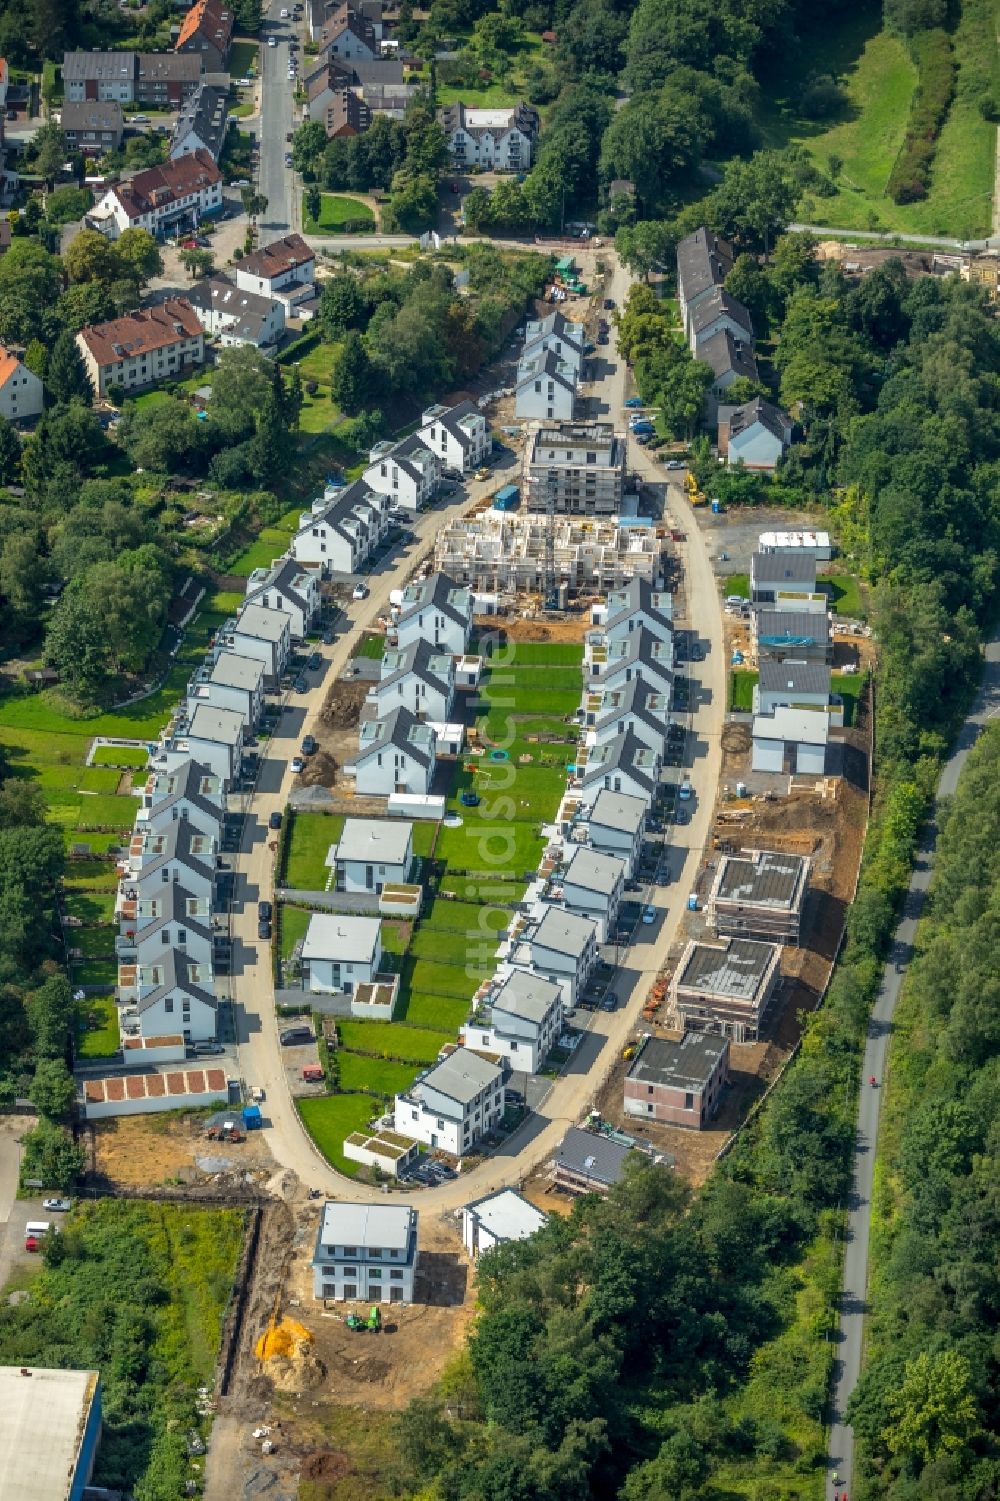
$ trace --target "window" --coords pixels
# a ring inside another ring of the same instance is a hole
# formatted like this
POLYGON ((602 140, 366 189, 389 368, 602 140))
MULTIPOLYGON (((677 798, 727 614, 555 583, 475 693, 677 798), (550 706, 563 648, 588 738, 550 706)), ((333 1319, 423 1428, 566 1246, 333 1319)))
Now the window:
POLYGON ((402 1281, 404 1274, 402 1269, 392 1269, 390 1272, 390 1279, 394 1281, 402 1281))
POLYGON ((166 1013, 172 1014, 174 1010, 174 1001, 172 997, 167 997, 165 1000, 164 1005, 166 1013))
POLYGON ((694 1108, 694 1103, 693 1094, 688 1091, 685 1095, 685 1100, 684 1107, 686 1110, 690 1110, 694 1108))
POLYGON ((368 1256, 371 1258, 381 1258, 383 1254, 382 1249, 377 1247, 370 1247, 368 1250, 368 1256))
POLYGON ((353 1257, 357 1256, 358 1252, 357 1248, 353 1246, 343 1246, 343 1255, 346 1257, 353 1257))
POLYGON ((652 1096, 654 1092, 654 1085, 647 1085, 647 1093, 652 1096))

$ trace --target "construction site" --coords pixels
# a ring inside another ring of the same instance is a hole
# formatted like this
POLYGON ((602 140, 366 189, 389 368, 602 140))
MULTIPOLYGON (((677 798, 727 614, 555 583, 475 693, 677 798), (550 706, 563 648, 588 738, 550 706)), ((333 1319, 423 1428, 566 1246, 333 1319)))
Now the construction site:
POLYGON ((621 586, 635 576, 655 582, 662 570, 662 530, 648 523, 631 525, 625 520, 583 520, 569 517, 508 514, 488 511, 466 520, 456 520, 441 529, 435 547, 435 567, 476 592, 506 596, 529 594, 555 595, 557 605, 585 594, 599 594, 621 586))

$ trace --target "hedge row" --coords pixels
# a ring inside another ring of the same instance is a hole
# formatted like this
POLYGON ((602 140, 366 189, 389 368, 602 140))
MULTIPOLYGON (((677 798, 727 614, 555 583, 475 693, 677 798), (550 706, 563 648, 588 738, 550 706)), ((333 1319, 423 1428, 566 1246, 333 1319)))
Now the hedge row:
POLYGON ((918 33, 910 42, 911 51, 918 70, 918 82, 912 99, 906 135, 890 175, 887 190, 894 203, 903 204, 920 200, 927 196, 938 138, 948 112, 955 88, 956 69, 950 38, 939 28, 918 33))

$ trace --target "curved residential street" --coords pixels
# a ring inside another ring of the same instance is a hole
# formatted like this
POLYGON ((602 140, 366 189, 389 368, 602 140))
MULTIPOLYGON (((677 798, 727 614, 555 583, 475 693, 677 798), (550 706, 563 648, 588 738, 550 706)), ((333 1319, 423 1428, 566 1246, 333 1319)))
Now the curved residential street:
MULTIPOLYGON (((932 875, 937 826, 932 815, 919 846, 904 907, 870 1019, 862 1069, 853 1177, 849 1203, 843 1282, 837 1338, 839 1351, 834 1365, 829 1437, 827 1495, 838 1498, 846 1487, 850 1495, 854 1456, 854 1434, 844 1420, 847 1403, 859 1379, 862 1365, 872 1195, 880 1106, 883 1089, 888 1086, 885 1074, 893 1017, 932 875), (874 1089, 868 1082, 873 1075, 879 1083, 874 1089)), ((955 791, 962 768, 979 733, 988 720, 1000 713, 1000 636, 987 644, 981 686, 938 783, 937 798, 948 797, 955 791)))
MULTIPOLYGON (((673 941, 702 858, 720 773, 726 673, 719 594, 708 547, 678 483, 670 489, 670 509, 689 540, 681 546, 688 615, 683 624, 695 630, 704 648, 704 660, 692 663, 692 778, 696 804, 690 824, 672 828, 671 886, 655 888, 649 899, 664 912, 658 924, 640 930, 644 936, 627 951, 617 987, 621 1004, 617 1013, 598 1013, 566 1072, 554 1082, 545 1100, 496 1155, 456 1180, 408 1197, 423 1210, 448 1211, 503 1185, 516 1184, 553 1153, 568 1125, 576 1123, 593 1103, 598 1086, 636 1028, 648 990, 673 941)), ((342 1177, 323 1159, 302 1126, 287 1086, 273 1001, 270 945, 257 939, 256 901, 274 898, 274 857, 268 846, 267 822, 272 811, 285 809, 294 779, 287 766, 303 734, 314 731, 329 685, 345 670, 358 632, 387 610, 389 590, 400 587, 420 558, 428 556, 444 519, 462 508, 458 504, 417 517, 414 544, 368 579, 372 591, 365 601, 351 605, 333 646, 321 648, 326 672, 306 700, 304 714, 283 715, 290 722, 267 745, 237 861, 232 914, 233 960, 232 983, 240 1072, 246 1083, 266 1090, 265 1121, 269 1146, 278 1164, 330 1195, 382 1199, 384 1191, 342 1177)), ((588 389, 590 413, 622 425, 626 370, 613 342, 603 349, 598 381, 588 389)), ((629 461, 641 476, 664 483, 664 470, 634 444, 629 461)), ((610 290, 620 307, 632 278, 616 263, 610 290)), ((471 499, 491 487, 472 485, 471 499)))

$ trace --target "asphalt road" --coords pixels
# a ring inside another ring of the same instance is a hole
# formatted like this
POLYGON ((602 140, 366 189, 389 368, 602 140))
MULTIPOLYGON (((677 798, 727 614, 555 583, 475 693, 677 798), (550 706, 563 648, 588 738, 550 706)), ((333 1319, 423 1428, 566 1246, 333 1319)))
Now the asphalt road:
MULTIPOLYGON (((854 1430, 844 1422, 845 1408, 861 1374, 867 1294, 867 1275, 873 1181, 881 1097, 886 1086, 886 1062, 894 1014, 906 969, 912 955, 916 930, 932 878, 937 822, 931 817, 918 849, 901 920, 897 927, 878 996, 870 1017, 862 1070, 852 1187, 850 1193, 843 1281, 837 1339, 839 1348, 834 1368, 828 1456, 827 1496, 838 1497, 852 1477, 854 1457, 854 1430), (878 1082, 874 1088, 868 1082, 873 1076, 878 1082)), ((1000 637, 988 644, 980 689, 939 780, 937 799, 953 794, 966 759, 983 725, 1000 712, 1000 637)))
MULTIPOLYGON (((725 701, 725 666, 719 594, 706 543, 678 486, 671 492, 671 509, 690 540, 683 545, 687 598, 706 653, 692 668, 697 684, 692 696, 694 806, 690 823, 673 831, 670 887, 654 888, 649 899, 663 914, 628 951, 616 987, 621 1005, 616 1013, 599 1013, 568 1069, 554 1084, 543 1104, 497 1154, 457 1181, 420 1193, 420 1209, 445 1212, 501 1186, 519 1183, 530 1170, 550 1157, 568 1125, 577 1122, 592 1105, 598 1083, 636 1029, 649 986, 664 961, 682 918, 688 893, 700 867, 721 766, 721 738, 725 701)), ((256 902, 273 898, 273 856, 268 847, 267 823, 270 812, 284 808, 294 780, 287 766, 303 734, 313 730, 329 683, 345 669, 356 633, 386 611, 390 589, 400 587, 421 556, 430 553, 443 520, 491 486, 471 486, 469 498, 417 518, 415 544, 370 580, 370 598, 351 607, 350 623, 332 647, 322 648, 326 668, 320 685, 294 704, 304 712, 284 715, 283 738, 270 743, 249 810, 243 845, 237 860, 232 923, 234 954, 232 990, 235 1006, 240 1072, 248 1084, 264 1087, 267 1140, 278 1163, 332 1196, 381 1200, 384 1191, 342 1178, 321 1156, 302 1127, 288 1089, 277 1036, 279 1027, 274 1011, 269 945, 257 939, 256 902)), ((621 425, 625 372, 617 356, 613 343, 603 349, 601 388, 590 397, 621 425)), ((664 473, 637 445, 630 457, 640 473, 663 483, 664 473)), ((620 304, 630 283, 627 272, 615 269, 612 294, 620 304)))
POLYGON ((294 128, 294 86, 287 78, 289 51, 288 42, 295 34, 295 21, 280 18, 281 4, 276 1, 266 9, 260 50, 261 64, 261 111, 259 123, 259 154, 258 189, 268 200, 267 210, 259 222, 259 244, 294 229, 293 208, 294 174, 284 163, 284 156, 289 147, 286 137, 294 128), (275 47, 270 47, 267 40, 273 35, 277 41, 275 47))

